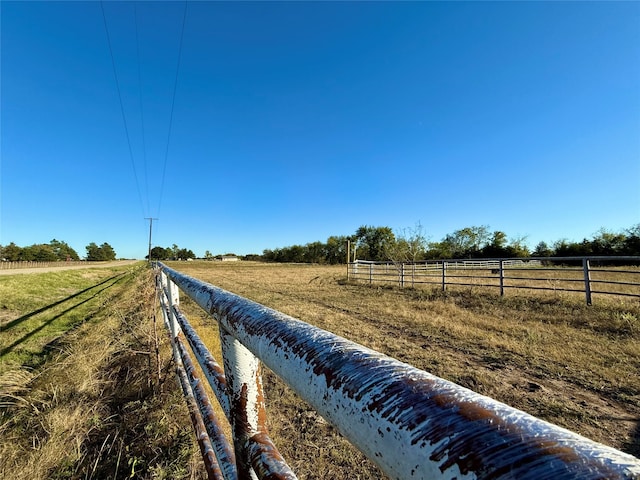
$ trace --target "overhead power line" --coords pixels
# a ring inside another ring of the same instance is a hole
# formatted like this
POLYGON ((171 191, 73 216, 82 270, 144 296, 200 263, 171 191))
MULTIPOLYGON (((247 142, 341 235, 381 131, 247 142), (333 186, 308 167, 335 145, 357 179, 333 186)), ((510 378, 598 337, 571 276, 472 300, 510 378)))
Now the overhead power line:
POLYGON ((144 216, 144 206, 140 190, 139 182, 134 160, 130 137, 123 104, 120 86, 117 74, 117 71, 112 46, 104 9, 103 1, 100 2, 107 39, 112 65, 119 101, 122 118, 125 130, 130 159, 134 175, 136 187, 141 208, 144 216))
POLYGON ((169 147, 172 129, 175 101, 180 67, 184 33, 186 20, 187 8, 187 0, 185 0, 183 13, 181 33, 180 38, 177 64, 171 106, 168 132, 162 173, 158 207, 158 214, 160 211, 164 187, 169 147))
POLYGON ((142 78, 141 69, 140 52, 139 31, 137 9, 137 3, 134 1, 134 14, 136 38, 136 46, 138 69, 139 95, 140 107, 141 123, 142 141, 143 161, 144 183, 147 211, 151 214, 149 198, 148 172, 147 165, 146 139, 142 89, 142 78))

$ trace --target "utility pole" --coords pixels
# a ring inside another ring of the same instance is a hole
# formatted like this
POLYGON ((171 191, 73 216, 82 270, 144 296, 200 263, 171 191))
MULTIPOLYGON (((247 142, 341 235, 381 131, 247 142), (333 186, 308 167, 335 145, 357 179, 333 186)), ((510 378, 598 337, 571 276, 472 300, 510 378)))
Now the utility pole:
POLYGON ((150 264, 151 262, 151 254, 152 234, 152 228, 153 220, 158 220, 158 218, 146 217, 144 218, 150 221, 149 236, 148 255, 148 260, 150 264))

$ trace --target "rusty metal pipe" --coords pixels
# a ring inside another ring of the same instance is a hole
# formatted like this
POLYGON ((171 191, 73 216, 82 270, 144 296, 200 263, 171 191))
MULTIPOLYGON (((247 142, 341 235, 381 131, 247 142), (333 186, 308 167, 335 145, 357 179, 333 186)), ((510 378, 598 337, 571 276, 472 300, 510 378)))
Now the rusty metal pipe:
POLYGON ((223 476, 216 458, 211 442, 195 399, 186 373, 182 364, 176 361, 176 372, 184 394, 191 419, 205 466, 205 468, 209 480, 225 480, 223 476))
POLYGON ((174 305, 174 313, 178 323, 196 358, 202 369, 226 416, 229 421, 231 417, 229 399, 227 393, 227 384, 223 368, 218 364, 200 338, 195 330, 191 326, 179 307, 174 305))
POLYGON ((484 478, 625 479, 640 478, 640 459, 590 440, 501 403, 266 307, 190 277, 162 265, 163 269, 174 282, 248 349, 285 381, 391 478, 484 478))
POLYGON ((195 368, 181 338, 176 336, 176 346, 188 377, 191 388, 201 413, 206 430, 211 440, 214 451, 219 465, 226 480, 235 480, 239 479, 236 467, 236 461, 234 452, 225 436, 223 431, 215 414, 203 386, 195 371, 195 368))

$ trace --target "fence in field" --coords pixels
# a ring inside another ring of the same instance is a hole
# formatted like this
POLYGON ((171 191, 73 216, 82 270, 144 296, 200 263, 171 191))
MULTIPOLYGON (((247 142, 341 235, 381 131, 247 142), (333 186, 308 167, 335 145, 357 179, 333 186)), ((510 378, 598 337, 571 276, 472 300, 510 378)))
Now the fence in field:
POLYGON ((185 395, 209 479, 292 479, 296 478, 269 437, 266 425, 265 399, 261 375, 261 363, 267 366, 392 479, 479 478, 609 478, 640 478, 640 460, 533 417, 520 411, 286 315, 158 264, 158 290, 165 322, 170 332, 178 376, 185 395), (210 314, 219 327, 224 367, 219 366, 180 309, 179 289, 210 314), (194 366, 193 357, 197 360, 227 419, 217 418, 194 366), (226 438, 221 427, 223 419, 231 424, 232 440, 226 438))
POLYGON ((507 289, 549 290, 559 292, 579 292, 583 294, 587 303, 591 305, 594 294, 627 296, 640 298, 640 256, 610 256, 608 257, 551 257, 520 259, 497 259, 467 260, 461 259, 414 262, 374 262, 358 260, 348 264, 348 278, 369 283, 392 283, 400 286, 439 285, 443 291, 450 286, 494 287, 503 295, 507 289))
POLYGON ((55 261, 51 262, 37 261, 20 261, 16 262, 4 261, 0 261, 0 270, 2 270, 32 268, 60 267, 64 267, 74 265, 87 265, 87 262, 83 261, 55 261))

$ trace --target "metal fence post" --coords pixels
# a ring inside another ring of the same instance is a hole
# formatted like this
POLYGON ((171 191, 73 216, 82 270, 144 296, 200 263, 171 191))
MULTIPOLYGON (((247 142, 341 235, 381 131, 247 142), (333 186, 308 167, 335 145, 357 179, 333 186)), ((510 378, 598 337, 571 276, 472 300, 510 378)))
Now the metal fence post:
POLYGON ((370 286, 372 283, 372 279, 373 275, 372 271, 373 265, 372 263, 369 263, 369 280, 370 286))
POLYGON ((591 288, 590 268, 590 264, 589 259, 585 257, 583 260, 584 279, 585 285, 585 291, 586 301, 587 305, 592 305, 591 288))
POLYGON ((220 334, 224 368, 230 404, 232 433, 238 472, 238 477, 242 479, 258 479, 251 465, 248 444, 250 439, 257 435, 267 435, 265 402, 264 398, 260 365, 260 361, 231 334, 221 327, 220 334))
POLYGON ((446 291, 446 263, 443 259, 442 264, 442 290, 443 292, 446 291))
POLYGON ((500 295, 504 297, 504 262, 503 260, 499 260, 499 273, 500 291, 500 295))
POLYGON ((178 334, 180 330, 173 308, 174 305, 179 305, 179 292, 178 288, 175 284, 171 279, 167 278, 167 285, 169 308, 169 323, 171 331, 172 337, 172 342, 178 334))

